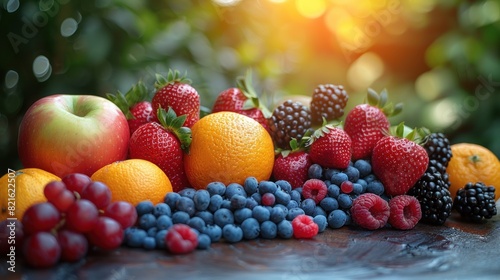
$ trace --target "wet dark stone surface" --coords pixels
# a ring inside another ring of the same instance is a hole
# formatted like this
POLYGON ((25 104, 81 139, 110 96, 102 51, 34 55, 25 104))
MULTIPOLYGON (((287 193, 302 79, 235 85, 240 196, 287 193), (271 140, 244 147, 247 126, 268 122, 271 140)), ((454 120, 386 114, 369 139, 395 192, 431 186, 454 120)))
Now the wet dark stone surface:
POLYGON ((443 226, 434 226, 419 224, 414 230, 404 231, 385 229, 371 231, 347 227, 337 230, 328 229, 311 240, 256 240, 231 244, 220 242, 212 245, 210 249, 185 255, 172 255, 162 250, 149 251, 124 247, 110 252, 92 252, 86 259, 74 264, 61 264, 48 270, 34 270, 26 267, 20 258, 16 261, 16 273, 9 272, 5 260, 0 264, 0 279, 65 279, 97 279, 120 280, 166 279, 365 279, 500 279, 500 219, 498 215, 482 224, 470 224, 464 222, 454 213, 443 226))

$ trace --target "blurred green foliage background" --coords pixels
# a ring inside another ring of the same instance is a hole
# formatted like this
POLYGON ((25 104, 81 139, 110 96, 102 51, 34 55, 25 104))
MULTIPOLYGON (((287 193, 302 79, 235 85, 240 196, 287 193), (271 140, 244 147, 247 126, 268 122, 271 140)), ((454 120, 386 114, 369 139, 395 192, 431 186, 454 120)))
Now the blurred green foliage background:
POLYGON ((405 102, 404 113, 392 119, 393 125, 403 121, 410 126, 423 126, 446 133, 453 142, 473 142, 486 146, 500 156, 500 1, 430 0, 214 0, 150 1, 128 0, 72 1, 68 0, 2 0, 0 10, 0 78, 2 89, 0 96, 0 160, 2 170, 22 168, 17 156, 17 133, 22 116, 31 104, 41 97, 57 93, 103 95, 108 92, 126 91, 141 78, 153 90, 155 73, 164 73, 170 68, 186 71, 201 96, 201 104, 209 109, 220 91, 235 85, 235 79, 249 68, 254 69, 254 80, 263 100, 271 109, 285 98, 296 95, 310 96, 314 88, 321 83, 343 84, 351 97, 347 109, 363 101, 368 86, 379 91, 386 87, 393 102, 405 102))

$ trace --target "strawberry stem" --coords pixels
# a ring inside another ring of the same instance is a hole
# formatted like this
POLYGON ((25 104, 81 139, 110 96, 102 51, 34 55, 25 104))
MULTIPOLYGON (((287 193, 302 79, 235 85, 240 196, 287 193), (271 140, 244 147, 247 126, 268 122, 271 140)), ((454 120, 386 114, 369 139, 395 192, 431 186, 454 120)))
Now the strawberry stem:
POLYGON ((381 94, 377 93, 374 89, 368 88, 367 99, 367 103, 372 106, 380 108, 384 114, 388 117, 394 116, 402 112, 403 107, 403 103, 398 103, 395 105, 389 102, 388 104, 388 93, 386 89, 384 89, 379 93, 381 94))
POLYGON ((242 109, 245 110, 256 108, 260 109, 266 119, 271 117, 271 112, 260 100, 252 84, 252 70, 248 69, 244 77, 241 76, 237 78, 237 86, 242 92, 247 99, 244 103, 242 109))
POLYGON ((187 78, 187 70, 182 76, 178 70, 174 70, 170 69, 169 70, 166 77, 158 73, 154 76, 156 76, 156 81, 154 85, 157 90, 158 90, 169 84, 179 83, 190 84, 193 82, 191 80, 187 78))
POLYGON ((174 110, 170 106, 167 111, 160 107, 157 112, 157 116, 160 123, 164 128, 173 133, 174 133, 181 143, 181 149, 185 152, 189 152, 189 147, 191 143, 191 129, 183 126, 184 123, 188 115, 177 116, 174 110))
POLYGON ((141 81, 134 85, 124 94, 118 90, 116 94, 106 93, 106 97, 116 105, 120 108, 120 109, 125 115, 127 119, 133 119, 134 117, 130 111, 130 108, 136 104, 147 99, 148 95, 148 89, 146 85, 141 81))

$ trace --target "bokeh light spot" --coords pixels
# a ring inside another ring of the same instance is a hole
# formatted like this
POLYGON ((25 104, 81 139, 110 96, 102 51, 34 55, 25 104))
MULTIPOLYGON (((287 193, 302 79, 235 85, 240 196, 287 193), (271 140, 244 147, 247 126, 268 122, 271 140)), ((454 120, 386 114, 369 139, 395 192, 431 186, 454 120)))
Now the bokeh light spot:
POLYGON ((78 24, 76 20, 72 18, 67 18, 62 22, 60 30, 62 36, 64 37, 68 37, 74 34, 76 31, 78 27, 78 24))
POLYGON ((34 61, 33 62, 33 72, 35 76, 39 82, 43 82, 45 81, 51 76, 52 72, 52 68, 49 61, 47 57, 41 55, 37 57, 36 57, 34 61))
POLYGON ((372 85, 377 79, 381 77, 384 72, 384 64, 381 58, 377 54, 370 52, 368 52, 359 57, 348 69, 347 76, 350 86, 351 87, 356 90, 364 90, 372 85))
POLYGON ((4 1, 4 6, 5 10, 9 13, 13 13, 13 12, 17 11, 20 5, 19 1, 17 0, 7 0, 9 1, 4 1))
POLYGON ((214 3, 220 6, 233 6, 238 4, 241 0, 212 0, 214 3))
POLYGON ((296 7, 299 13, 305 17, 310 18, 316 18, 324 14, 326 10, 326 2, 323 0, 296 0, 296 7))
POLYGON ((434 100, 444 93, 444 92, 449 86, 452 83, 451 78, 449 73, 443 70, 436 69, 431 71, 423 73, 419 76, 415 82, 415 88, 417 93, 422 99, 426 101, 430 101, 434 100))

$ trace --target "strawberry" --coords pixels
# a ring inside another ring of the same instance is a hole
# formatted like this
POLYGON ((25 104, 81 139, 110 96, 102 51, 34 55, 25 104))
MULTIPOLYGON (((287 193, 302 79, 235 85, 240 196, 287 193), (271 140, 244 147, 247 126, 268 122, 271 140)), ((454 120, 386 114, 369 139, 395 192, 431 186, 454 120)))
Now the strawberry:
POLYGON ((402 104, 400 103, 394 106, 390 103, 387 103, 387 91, 383 90, 379 96, 373 89, 368 89, 368 104, 360 104, 354 107, 346 116, 344 125, 344 129, 351 138, 353 147, 352 159, 354 160, 366 158, 370 158, 373 148, 378 141, 384 136, 384 132, 388 131, 390 127, 389 116, 393 116, 402 111, 402 104))
POLYGON ((348 167, 351 159, 352 151, 352 142, 348 134, 342 129, 338 127, 326 124, 326 119, 324 125, 315 131, 310 139, 308 144, 310 145, 309 151, 312 162, 320 165, 325 168, 331 168, 344 169, 348 167))
POLYGON ((397 128, 397 136, 391 135, 385 136, 376 143, 372 153, 372 168, 373 172, 380 180, 384 186, 386 194, 393 196, 406 194, 407 191, 414 186, 416 182, 420 179, 425 172, 428 166, 429 160, 426 150, 417 143, 423 139, 418 137, 420 130, 416 129, 409 133, 405 138, 401 137, 403 135, 404 125, 400 124, 397 128))
POLYGON ((184 76, 180 75, 179 71, 175 71, 169 70, 167 77, 162 76, 159 74, 156 75, 157 80, 155 84, 156 92, 152 100, 153 111, 156 113, 160 107, 165 109, 171 107, 177 116, 186 115, 187 117, 184 126, 188 127, 192 127, 193 124, 199 120, 200 114, 200 97, 196 89, 190 85, 191 81, 184 76))
POLYGON ((157 115, 160 123, 152 122, 143 125, 136 130, 130 138, 129 151, 130 158, 136 158, 148 160, 154 163, 163 170, 170 180, 175 193, 189 186, 189 184, 184 170, 183 159, 184 151, 188 150, 191 140, 191 129, 182 126, 186 119, 186 115, 177 117, 172 108, 168 108, 168 112, 163 109, 158 110, 157 115))
POLYGON ((145 100, 147 98, 148 92, 147 86, 141 81, 140 81, 131 88, 128 92, 124 94, 119 91, 115 94, 106 94, 107 98, 117 105, 125 115, 127 119, 130 131, 130 135, 132 135, 134 131, 142 125, 150 122, 154 121, 156 117, 152 110, 152 106, 150 102, 145 100))
POLYGON ((249 69, 245 77, 239 77, 237 80, 237 87, 229 88, 219 93, 213 105, 212 112, 229 111, 245 115, 257 121, 265 128, 269 131, 267 120, 271 114, 267 108, 259 99, 252 85, 252 74, 249 69))
POLYGON ((312 164, 310 156, 305 150, 304 145, 300 143, 305 143, 305 139, 299 143, 294 137, 290 142, 291 150, 284 150, 279 153, 275 159, 272 174, 275 180, 285 180, 289 182, 293 189, 297 188, 303 185, 308 178, 308 172, 309 168, 312 164))

